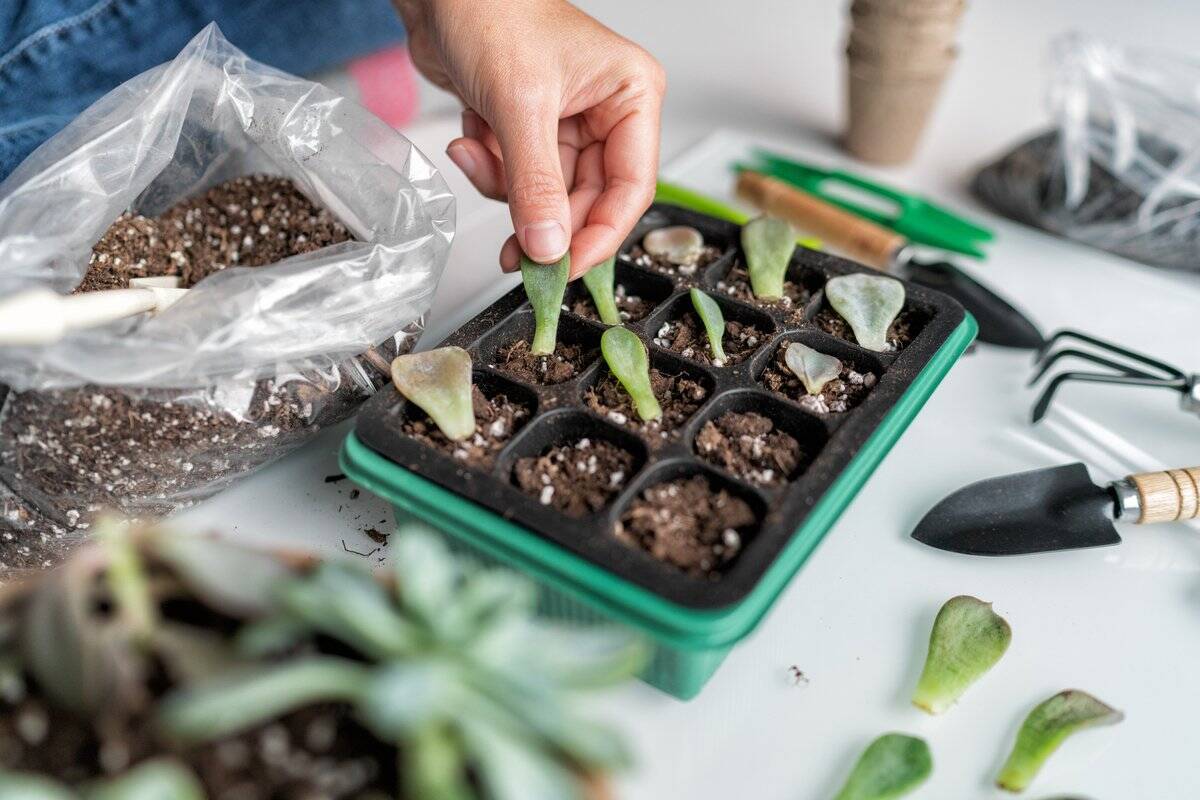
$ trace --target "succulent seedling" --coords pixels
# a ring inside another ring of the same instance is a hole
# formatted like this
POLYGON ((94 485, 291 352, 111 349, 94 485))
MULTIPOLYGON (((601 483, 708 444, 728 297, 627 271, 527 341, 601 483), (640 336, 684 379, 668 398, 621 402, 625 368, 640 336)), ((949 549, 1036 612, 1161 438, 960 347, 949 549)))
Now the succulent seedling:
POLYGON ((797 234, 788 222, 773 217, 761 216, 747 222, 741 229, 741 240, 753 294, 759 299, 768 300, 780 299, 783 295, 786 271, 796 246, 797 234))
POLYGON ((649 371, 649 361, 646 348, 637 335, 625 328, 617 326, 606 329, 601 338, 601 351, 610 370, 632 398, 637 413, 643 421, 658 420, 662 415, 662 410, 653 392, 649 371))
POLYGON ((932 771, 932 758, 927 743, 920 738, 898 733, 889 733, 876 738, 860 756, 841 791, 836 795, 835 800, 895 800, 913 791, 927 779, 932 771))
POLYGON ((534 314, 535 331, 530 350, 533 355, 551 355, 557 343, 557 329, 564 295, 570 272, 570 257, 568 253, 556 263, 547 265, 534 262, 522 254, 521 267, 523 283, 534 314))
POLYGON ((787 347, 784 353, 786 367, 801 381, 809 395, 819 395, 828 382, 839 377, 844 366, 838 358, 820 352, 800 342, 792 342, 787 347))
POLYGON ((887 331, 902 309, 905 301, 905 289, 899 281, 886 276, 856 273, 829 279, 825 285, 825 294, 830 305, 850 326, 858 344, 867 349, 879 352, 887 349, 887 331))
POLYGON ((1087 727, 1118 724, 1124 717, 1123 713, 1109 706, 1088 693, 1077 690, 1066 690, 1051 697, 1034 708, 1025 719, 1019 731, 1013 748, 997 780, 997 786, 1008 791, 1019 792, 1025 789, 1036 776, 1045 762, 1068 736, 1087 727))
POLYGON ((699 289, 692 288, 689 293, 693 305, 705 329, 712 353, 713 363, 717 366, 722 366, 727 359, 722 342, 725 332, 725 320, 719 304, 711 297, 699 289))
POLYGON ((704 240, 702 234, 696 229, 689 226, 678 225, 655 229, 646 234, 642 243, 643 249, 650 255, 675 265, 690 265, 697 263, 704 248, 704 240))
POLYGON ((622 321, 615 299, 615 255, 598 264, 583 275, 582 279, 592 298, 601 321, 608 325, 620 325, 622 321))
POLYGON ((925 665, 912 700, 916 706, 932 714, 940 714, 955 703, 966 689, 998 662, 1011 643, 1011 629, 1007 622, 992 610, 991 604, 969 596, 957 596, 947 601, 937 615, 931 633, 925 665))
POLYGON ((403 355, 393 360, 391 367, 393 382, 404 397, 425 411, 447 438, 453 441, 461 441, 471 436, 475 431, 476 424, 472 400, 472 361, 467 351, 458 347, 444 347, 428 351, 403 355))

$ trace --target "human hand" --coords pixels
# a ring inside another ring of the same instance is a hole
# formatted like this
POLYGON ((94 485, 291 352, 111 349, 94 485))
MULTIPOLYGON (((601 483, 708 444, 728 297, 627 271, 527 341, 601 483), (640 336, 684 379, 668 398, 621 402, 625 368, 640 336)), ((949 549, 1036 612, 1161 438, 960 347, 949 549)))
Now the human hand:
POLYGON ((482 195, 509 203, 515 233, 501 248, 500 263, 505 271, 517 270, 521 251, 542 264, 557 261, 570 247, 573 278, 614 254, 653 198, 658 164, 659 126, 666 76, 651 55, 562 0, 395 0, 408 29, 410 50, 417 68, 434 83, 456 94, 464 102, 463 136, 452 141, 446 152, 482 195))

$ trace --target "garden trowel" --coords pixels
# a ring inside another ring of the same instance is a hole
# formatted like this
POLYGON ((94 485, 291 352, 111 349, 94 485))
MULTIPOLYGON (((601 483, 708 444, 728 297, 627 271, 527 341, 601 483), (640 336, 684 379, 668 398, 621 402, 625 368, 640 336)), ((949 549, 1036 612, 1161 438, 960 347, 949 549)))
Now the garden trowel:
POLYGON ((946 497, 925 515, 911 535, 917 540, 940 549, 972 555, 1011 555, 1118 544, 1121 538, 1112 522, 1147 524, 1200 518, 1200 467, 1134 474, 1105 485, 1096 485, 1083 464, 1076 463, 987 479, 967 486, 946 497))

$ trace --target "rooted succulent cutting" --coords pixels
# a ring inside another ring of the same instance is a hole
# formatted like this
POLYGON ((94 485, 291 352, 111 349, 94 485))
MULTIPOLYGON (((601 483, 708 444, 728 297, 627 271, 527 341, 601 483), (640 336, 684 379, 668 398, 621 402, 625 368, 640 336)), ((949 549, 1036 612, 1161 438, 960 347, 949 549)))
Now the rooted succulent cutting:
POLYGON ((1086 692, 1075 690, 1066 690, 1051 697, 1034 708, 1024 720, 1012 750, 997 780, 997 786, 1008 791, 1019 792, 1025 789, 1036 776, 1045 762, 1068 736, 1080 730, 1091 727, 1117 724, 1123 720, 1124 715, 1086 692))
POLYGON ((568 253, 554 264, 545 265, 533 261, 522 254, 521 261, 522 280, 534 314, 535 331, 529 352, 535 355, 549 355, 553 353, 557 342, 557 328, 570 271, 570 257, 568 253))
POLYGON ((646 234, 642 242, 643 249, 650 255, 676 265, 690 265, 696 263, 703 251, 705 243, 702 234, 696 229, 689 226, 678 225, 655 229, 646 234))
POLYGON ((938 613, 932 629, 926 662, 912 701, 918 707, 932 714, 939 714, 955 703, 966 689, 998 662, 1011 643, 1011 629, 1007 622, 992 610, 992 605, 970 596, 957 596, 946 602, 938 613))
POLYGON ((719 304, 707 294, 696 288, 692 288, 689 293, 694 307, 705 328, 706 334, 711 348, 714 366, 723 366, 727 359, 722 342, 725 332, 725 320, 719 304))
POLYGON ((792 342, 787 347, 784 354, 786 366, 801 382, 809 395, 819 395, 827 383, 839 377, 843 368, 842 362, 835 357, 820 352, 800 342, 792 342))
POLYGON ((746 260, 752 290, 756 298, 766 300, 783 298, 785 275, 797 242, 796 232, 788 222, 773 217, 761 216, 747 222, 741 229, 741 241, 746 260))
POLYGON ((909 793, 922 784, 932 772, 932 758, 927 743, 920 738, 898 733, 889 733, 876 738, 860 756, 844 786, 834 800, 893 800, 909 793))
POLYGON ((609 325, 620 325, 622 321, 615 299, 615 255, 593 267, 583 275, 582 279, 592 298, 601 321, 609 325))
POLYGON ((649 359, 645 346, 637 335, 625 328, 617 326, 607 329, 601 337, 601 350, 609 369, 629 394, 640 418, 645 422, 662 418, 662 410, 653 392, 649 372, 649 359))
POLYGON ((887 335, 889 328, 903 308, 905 300, 904 286, 899 281, 885 276, 857 273, 831 278, 825 285, 825 295, 830 305, 850 326, 859 345, 870 350, 879 352, 887 349, 887 335))
POLYGON ((400 356, 393 360, 391 367, 392 379, 398 390, 410 401, 425 411, 447 438, 453 441, 464 441, 475 432, 476 423, 472 399, 472 362, 469 354, 460 347, 444 347, 428 351, 400 356))

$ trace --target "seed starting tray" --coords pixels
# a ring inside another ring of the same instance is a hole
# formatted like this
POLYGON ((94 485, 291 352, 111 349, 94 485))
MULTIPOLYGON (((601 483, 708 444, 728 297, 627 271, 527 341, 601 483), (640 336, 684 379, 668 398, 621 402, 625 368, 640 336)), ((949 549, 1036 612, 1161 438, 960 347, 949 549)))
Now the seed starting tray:
MULTIPOLYGON (((821 288, 827 278, 871 269, 799 246, 788 269, 788 279, 813 292, 803 309, 736 301, 717 286, 742 259, 738 225, 671 205, 655 204, 644 216, 617 258, 617 283, 655 305, 643 319, 625 324, 647 344, 652 368, 697 379, 709 391, 701 407, 666 440, 647 438, 588 409, 583 392, 608 374, 598 348, 605 326, 563 310, 558 339, 594 351, 592 362, 571 380, 554 386, 524 384, 497 368, 500 348, 533 334, 533 317, 521 286, 508 293, 445 340, 471 353, 476 383, 488 397, 499 392, 533 411, 485 473, 402 433, 403 420, 424 414, 393 390, 380 391, 365 407, 342 457, 351 478, 442 528, 484 556, 514 565, 606 616, 632 624, 669 647, 726 649, 751 630, 973 338, 976 324, 956 302, 936 292, 906 283, 905 315, 920 323, 910 342, 896 353, 876 353, 820 330, 812 321, 826 306, 821 288), (625 508, 649 486, 697 474, 747 501, 761 522, 743 538, 740 551, 715 580, 691 576, 616 538, 612 531, 625 508), (636 462, 622 489, 603 510, 582 518, 569 517, 518 489, 512 477, 516 460, 584 437, 607 440, 632 453, 636 462), (786 485, 765 489, 696 456, 693 441, 704 423, 729 411, 761 413, 800 442, 804 461, 786 485), (858 372, 874 374, 878 380, 858 405, 843 413, 816 414, 766 388, 759 380, 779 347, 796 340, 837 357, 858 372), (662 325, 693 310, 688 290, 698 286, 719 302, 727 321, 750 323, 766 334, 752 356, 735 365, 714 368, 683 357, 653 343, 662 325), (719 258, 689 275, 669 276, 634 264, 628 253, 651 229, 678 224, 693 226, 722 251, 719 258)), ((660 675, 657 684, 682 697, 695 693, 715 665, 697 680, 660 675)), ((587 293, 581 281, 569 285, 565 309, 587 293)))

